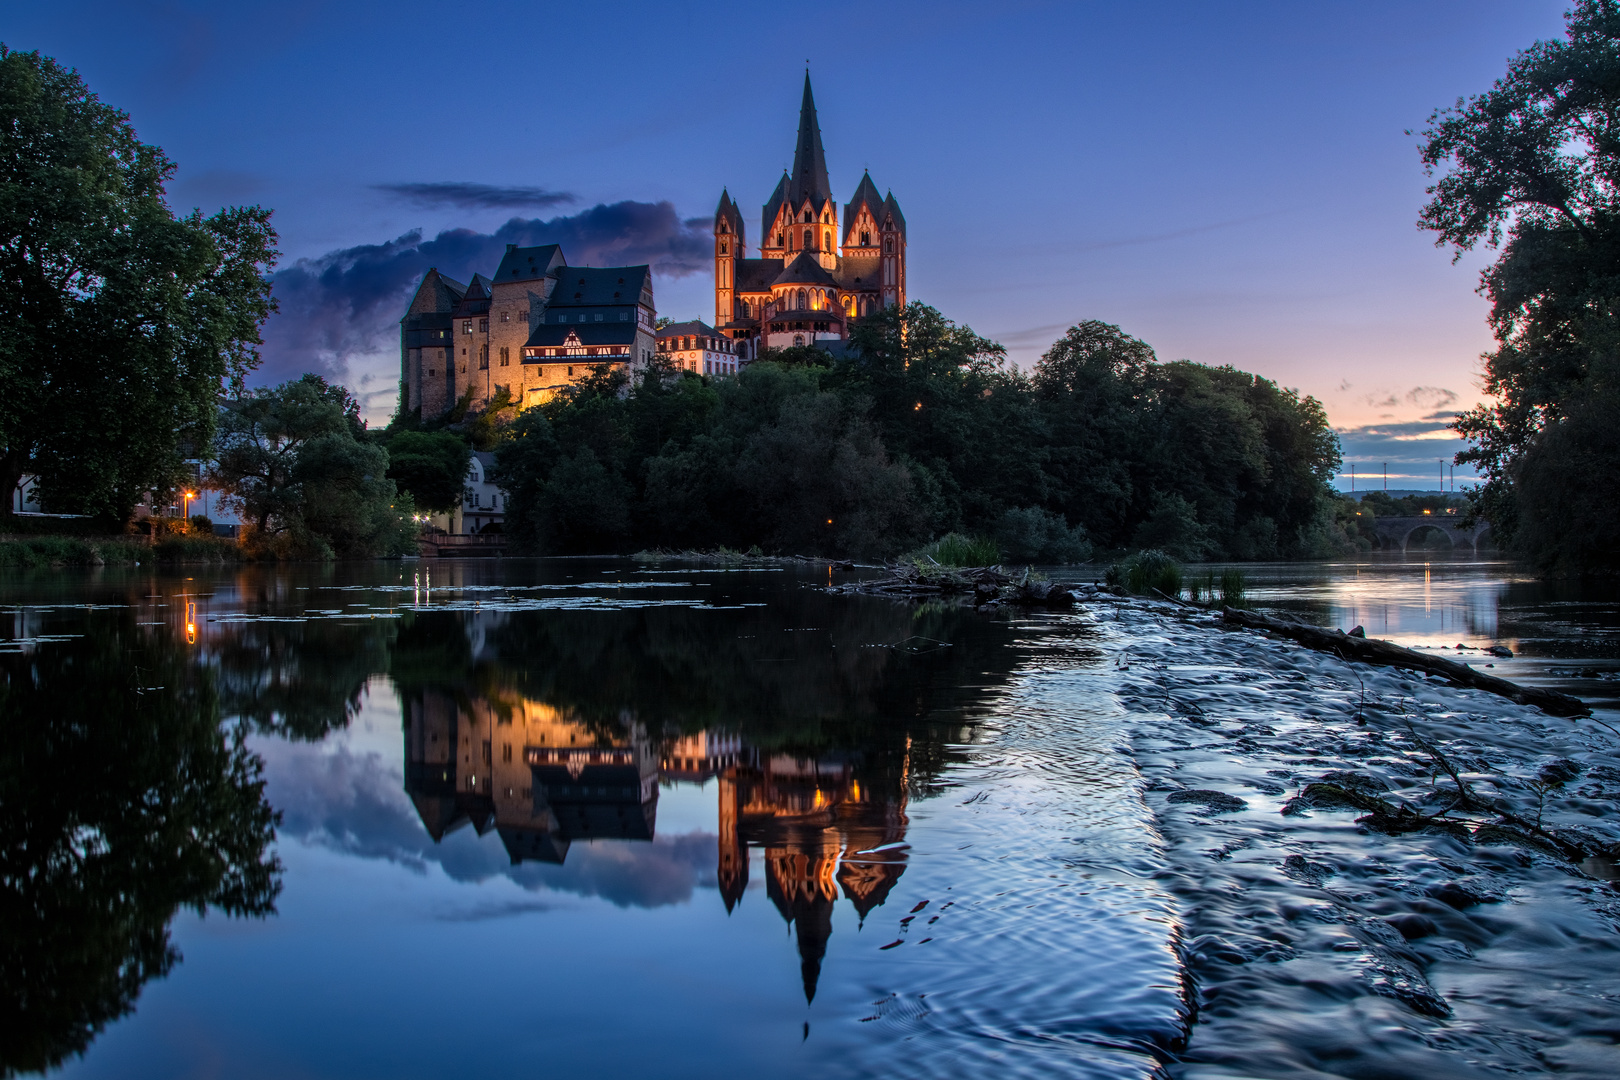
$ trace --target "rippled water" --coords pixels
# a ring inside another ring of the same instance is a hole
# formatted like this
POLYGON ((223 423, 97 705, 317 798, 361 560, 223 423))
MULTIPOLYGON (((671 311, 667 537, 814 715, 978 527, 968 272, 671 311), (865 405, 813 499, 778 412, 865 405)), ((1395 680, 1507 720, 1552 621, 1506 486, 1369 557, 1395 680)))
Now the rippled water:
MULTIPOLYGON (((1473 1006, 1427 961, 1365 929, 1434 884, 1435 849, 1370 845, 1347 818, 1279 819, 1274 795, 1356 741, 1268 746, 1257 729, 1350 723, 1347 701, 1372 716, 1366 689, 1341 672, 1310 670, 1260 638, 1231 639, 1154 611, 1098 604, 1072 615, 985 615, 958 607, 820 594, 831 572, 512 560, 157 575, 109 570, 0 580, 0 712, 12 738, 0 767, 6 858, 4 1064, 82 1076, 441 1076, 461 1071, 576 1076, 760 1074, 858 1076, 1404 1075, 1494 1055, 1518 1070, 1604 1064, 1602 1021, 1520 1020, 1521 1004, 1473 1006), (227 855, 249 830, 255 764, 277 825, 278 893, 262 918, 196 913, 207 868, 170 857, 199 835, 227 855), (1423 992, 1463 1019, 1557 1048, 1542 1057, 1452 1030, 1423 992), (1320 886, 1325 872, 1359 883, 1341 903, 1289 891, 1320 886), (1245 793, 1238 813, 1171 795, 1191 789, 1245 793), (1290 931, 1296 907, 1347 934, 1290 931), (236 765, 207 732, 244 734, 236 765), (1305 886, 1285 856, 1309 853, 1305 886)), ((1512 676, 1605 683, 1554 669, 1586 645, 1540 648, 1560 603, 1489 565, 1367 565, 1251 569, 1256 604, 1296 607, 1327 623, 1393 616, 1409 644, 1513 644, 1512 676)), ((1571 953, 1514 939, 1531 973, 1564 966, 1588 982, 1553 1007, 1586 1016, 1620 990, 1604 981, 1609 914, 1557 891, 1580 874, 1521 869, 1501 880, 1584 942, 1571 953)), ((1615 607, 1599 598, 1563 621, 1611 643, 1615 607)), ((1405 709, 1425 692, 1378 682, 1371 694, 1405 709)), ((1500 933, 1468 947, 1514 971, 1500 933)), ((1534 973, 1513 984, 1519 996, 1551 993, 1534 973)), ((1525 754, 1553 737, 1524 727, 1525 754)), ((1435 718, 1471 715, 1440 697, 1435 718)), ((1580 663, 1614 660, 1598 645, 1580 663)))

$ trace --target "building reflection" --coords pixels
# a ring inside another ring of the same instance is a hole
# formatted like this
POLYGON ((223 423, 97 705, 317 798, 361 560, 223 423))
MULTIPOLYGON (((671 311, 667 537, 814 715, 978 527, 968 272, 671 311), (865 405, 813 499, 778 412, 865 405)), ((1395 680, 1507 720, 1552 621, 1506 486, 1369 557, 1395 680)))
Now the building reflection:
POLYGON ((728 913, 742 900, 750 881, 749 848, 759 850, 766 895, 795 932, 806 999, 813 999, 840 895, 862 918, 884 901, 905 870, 906 796, 910 754, 909 739, 892 763, 830 752, 805 755, 751 747, 740 734, 714 731, 659 738, 628 713, 613 723, 595 723, 529 698, 474 698, 424 690, 405 704, 405 788, 434 841, 463 826, 498 833, 511 860, 562 864, 573 841, 587 839, 652 840, 660 783, 715 783, 718 802, 717 885, 728 913))

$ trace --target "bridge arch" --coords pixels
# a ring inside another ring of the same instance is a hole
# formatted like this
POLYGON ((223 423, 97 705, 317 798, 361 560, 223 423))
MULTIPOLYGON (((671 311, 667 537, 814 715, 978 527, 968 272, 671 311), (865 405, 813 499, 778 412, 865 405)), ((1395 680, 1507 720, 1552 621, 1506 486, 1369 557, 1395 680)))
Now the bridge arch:
POLYGON ((1467 536, 1456 535, 1461 531, 1436 523, 1422 522, 1408 528, 1401 536, 1400 549, 1404 554, 1409 550, 1413 542, 1420 534, 1437 535, 1444 538, 1448 549, 1455 550, 1459 545, 1460 538, 1466 546, 1472 546, 1467 536))

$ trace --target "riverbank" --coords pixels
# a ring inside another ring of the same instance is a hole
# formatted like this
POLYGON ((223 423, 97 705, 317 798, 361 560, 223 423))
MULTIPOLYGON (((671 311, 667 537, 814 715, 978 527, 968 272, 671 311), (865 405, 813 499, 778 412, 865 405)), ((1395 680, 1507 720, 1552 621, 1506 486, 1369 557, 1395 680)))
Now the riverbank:
POLYGON ((1186 1049, 1166 1066, 1180 1078, 1396 1075, 1493 1076, 1554 1071, 1571 1076, 1613 1076, 1620 1062, 1612 1039, 1620 906, 1614 855, 1620 851, 1620 739, 1595 720, 1568 720, 1408 672, 1351 663, 1164 605, 1117 603, 1086 608, 1107 635, 1142 790, 1165 844, 1160 884, 1179 900, 1184 968, 1195 1017, 1186 1049), (1380 803, 1433 817, 1428 827, 1390 835, 1368 807, 1380 803), (1581 860, 1493 809, 1580 844, 1581 860))
POLYGON ((0 536, 0 568, 48 569, 52 568, 116 565, 134 566, 150 562, 195 564, 223 564, 243 561, 240 546, 233 540, 215 537, 169 536, 153 542, 141 536, 91 537, 59 536, 0 536))

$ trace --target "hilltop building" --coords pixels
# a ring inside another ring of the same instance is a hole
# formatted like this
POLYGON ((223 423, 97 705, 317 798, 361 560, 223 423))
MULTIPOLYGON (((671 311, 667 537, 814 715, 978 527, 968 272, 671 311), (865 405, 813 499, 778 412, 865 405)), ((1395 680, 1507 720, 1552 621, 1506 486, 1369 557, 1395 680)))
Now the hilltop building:
POLYGON ((671 324, 658 331, 658 353, 675 369, 706 375, 736 374, 741 363, 737 343, 700 320, 671 324))
POLYGON ((744 220, 738 206, 724 190, 714 220, 716 327, 737 343, 743 360, 756 358, 760 349, 847 341, 849 322, 883 307, 906 304, 906 221, 892 192, 880 196, 869 174, 864 174, 841 214, 832 193, 810 80, 806 73, 792 172, 784 174, 763 209, 760 258, 747 258, 744 220))
POLYGON ((468 394, 471 407, 480 407, 503 388, 520 408, 539 403, 600 365, 629 370, 643 368, 656 354, 655 311, 650 267, 569 267, 558 244, 529 247, 508 246, 492 280, 476 274, 466 285, 430 268, 401 321, 401 379, 405 408, 428 418, 442 415, 468 394))

